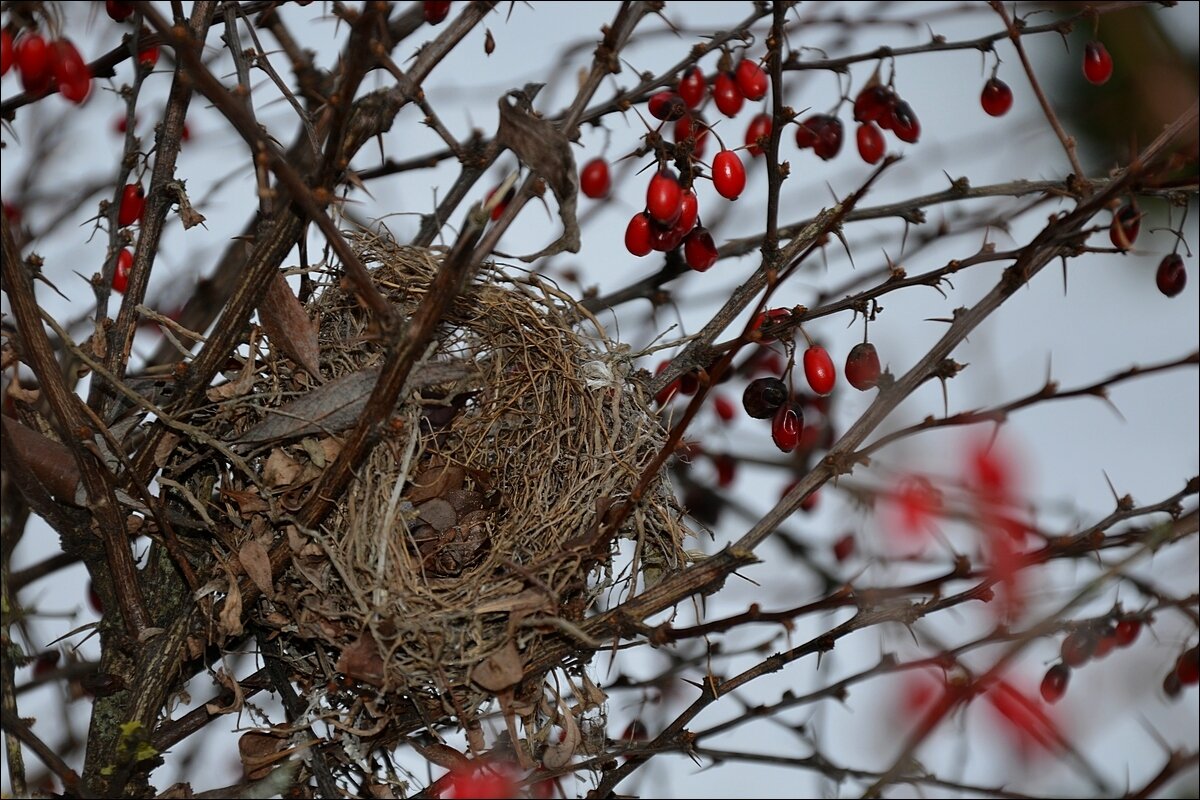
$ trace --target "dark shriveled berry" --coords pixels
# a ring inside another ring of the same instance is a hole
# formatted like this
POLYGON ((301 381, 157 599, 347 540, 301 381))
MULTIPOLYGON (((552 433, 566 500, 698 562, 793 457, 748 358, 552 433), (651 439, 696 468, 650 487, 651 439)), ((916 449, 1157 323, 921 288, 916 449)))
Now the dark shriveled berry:
POLYGON ((1187 276, 1182 257, 1177 254, 1170 254, 1161 261, 1156 272, 1156 284, 1161 293, 1167 297, 1174 297, 1181 293, 1185 287, 1187 276))
POLYGON ((787 401, 788 393, 786 384, 777 377, 764 377, 753 380, 749 383, 743 393, 743 406, 749 416, 758 419, 767 419, 773 417, 778 409, 787 401))

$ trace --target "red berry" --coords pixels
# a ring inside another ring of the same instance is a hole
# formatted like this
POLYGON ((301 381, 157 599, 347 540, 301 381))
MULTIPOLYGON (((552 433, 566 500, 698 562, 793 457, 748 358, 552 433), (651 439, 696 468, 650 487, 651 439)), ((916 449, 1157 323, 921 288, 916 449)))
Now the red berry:
MULTIPOLYGON (((801 501, 799 508, 803 512, 808 513, 815 509, 819 501, 820 494, 819 490, 814 490, 801 501)), ((802 434, 801 441, 802 445, 805 437, 802 434)), ((805 430, 807 434, 807 427, 805 430)))
POLYGON ((843 562, 852 556, 856 549, 856 540, 852 534, 848 533, 838 539, 833 546, 833 553, 835 558, 839 563, 843 562))
POLYGON ((736 200, 745 187, 746 181, 745 169, 739 157, 735 152, 728 150, 721 150, 713 160, 713 183, 719 194, 730 200, 736 200))
POLYGON ((1162 259, 1156 271, 1156 283, 1161 293, 1168 297, 1173 297, 1181 293, 1185 287, 1187 276, 1182 257, 1177 254, 1170 254, 1162 259))
POLYGON ((684 241, 684 250, 685 260, 692 269, 701 272, 707 271, 718 259, 719 253, 709 232, 706 228, 701 226, 695 228, 689 233, 684 241))
POLYGON ((657 119, 664 121, 674 121, 684 116, 688 111, 688 107, 684 100, 675 91, 665 90, 656 93, 649 98, 647 108, 651 115, 657 119))
POLYGON ((1182 684, 1177 674, 1177 670, 1173 668, 1165 675, 1162 685, 1165 694, 1170 698, 1176 698, 1182 691, 1182 684))
POLYGON ((61 95, 75 104, 82 104, 90 94, 92 83, 92 73, 74 45, 69 40, 61 39, 53 42, 51 46, 53 61, 53 73, 61 95))
POLYGON ((803 429, 803 411, 800 403, 794 400, 789 400, 779 407, 772 418, 772 438, 776 446, 783 452, 791 452, 799 443, 803 429))
POLYGON ((680 215, 675 225, 675 229, 680 231, 681 235, 686 235, 696 226, 698 219, 698 200, 693 190, 687 189, 682 192, 680 204, 681 206, 680 215))
MULTIPOLYGON (((784 308, 773 308, 761 313, 757 315, 750 330, 760 330, 765 326, 773 326, 780 323, 789 322, 791 319, 791 310, 784 308)), ((770 342, 775 340, 776 336, 763 334, 760 339, 761 342, 770 342)), ((768 370, 773 372, 777 372, 780 370, 768 370)))
POLYGON ((1137 238, 1140 228, 1140 212, 1135 203, 1128 203, 1121 206, 1114 216, 1110 225, 1110 240, 1114 247, 1123 250, 1129 250, 1137 238))
POLYGON ((813 391, 819 395, 826 395, 831 392, 835 384, 836 374, 833 362, 825 348, 815 345, 809 347, 804 353, 803 362, 806 378, 813 391))
POLYGON ((510 768, 502 764, 490 766, 485 763, 464 762, 450 771, 447 777, 448 789, 454 798, 500 799, 518 796, 517 784, 510 768))
MULTIPOLYGON (((499 219, 504 212, 508 204, 515 195, 515 186, 509 188, 501 202, 492 208, 490 214, 490 218, 494 221, 499 219)), ((500 187, 496 186, 489 191, 485 198, 485 204, 493 197, 500 187)))
POLYGON ((648 184, 646 210, 655 221, 665 226, 673 226, 681 214, 682 190, 678 181, 673 172, 666 168, 655 173, 648 184))
POLYGON ((580 174, 580 187, 584 195, 590 198, 599 199, 607 196, 611 187, 611 179, 607 162, 602 158, 594 158, 585 164, 580 174))
POLYGON ((135 10, 132 4, 128 2, 120 2, 113 0, 106 0, 106 11, 112 20, 119 22, 123 21, 133 14, 135 10))
POLYGON ((981 95, 981 106, 988 115, 995 117, 1004 116, 1010 109, 1013 102, 1013 96, 1010 87, 1004 82, 996 77, 992 77, 984 86, 981 95))
POLYGON ((753 101, 759 100, 766 95, 768 88, 768 77, 766 73, 756 62, 743 58, 736 67, 735 77, 737 85, 742 95, 747 99, 753 101))
POLYGON ((0 76, 7 74, 14 62, 15 58, 13 40, 11 35, 7 29, 3 29, 0 33, 0 76))
POLYGON ((694 140, 692 146, 692 155, 697 158, 702 158, 709 135, 709 128, 703 119, 691 114, 687 114, 676 121, 674 131, 674 139, 677 144, 690 138, 694 140))
POLYGON ((17 67, 21 74, 22 87, 27 94, 41 96, 48 89, 52 75, 52 59, 49 47, 44 39, 38 33, 30 32, 20 37, 15 44, 14 53, 17 67))
POLYGON ((633 256, 642 257, 652 252, 651 235, 651 219, 645 212, 639 212, 633 216, 628 224, 625 234, 625 247, 633 256))
POLYGON ((148 69, 152 69, 157 64, 159 57, 159 48, 156 44, 148 47, 141 49, 138 54, 137 58, 140 65, 148 69))
POLYGON ((3 201, 2 208, 3 216, 14 226, 19 226, 23 218, 23 214, 20 207, 7 201, 3 201))
POLYGON ((744 391, 742 400, 744 409, 749 416, 756 419, 772 418, 788 397, 787 385, 777 377, 764 377, 753 380, 749 383, 744 391))
MULTIPOLYGON (((679 391, 680 387, 680 381, 678 378, 673 381, 661 389, 655 396, 655 402, 661 407, 671 400, 679 391)), ((660 375, 666 371, 670 363, 667 359, 660 362, 655 371, 655 376, 660 375)))
POLYGON ((118 215, 118 224, 122 227, 126 227, 140 220, 144 209, 144 191, 140 184, 128 184, 123 188, 118 215))
POLYGON ((425 0, 423 7, 423 15, 426 22, 431 25, 437 25, 444 21, 448 15, 450 10, 451 4, 450 0, 425 0))
POLYGON ((1070 677, 1071 672, 1069 667, 1061 663, 1053 666, 1048 670, 1041 683, 1040 690, 1043 699, 1048 703, 1056 703, 1065 693, 1070 677))
POLYGON ((888 88, 880 84, 874 84, 863 89, 856 98, 853 110, 854 120, 861 122, 879 121, 890 113, 890 109, 894 96, 888 88))
POLYGON ((1116 647, 1117 641, 1115 625, 1106 622, 1096 633, 1096 646, 1093 654, 1093 658, 1098 660, 1104 658, 1116 647))
POLYGON ((864 161, 869 164, 875 164, 882 158, 885 148, 885 142, 882 132, 873 123, 865 122, 858 127, 856 135, 858 150, 864 161))
POLYGON ((1187 685, 1200 683, 1200 649, 1194 647, 1180 655, 1175 668, 1175 673, 1181 683, 1187 685))
POLYGON ((722 453, 712 457, 713 462, 717 475, 717 485, 721 488, 726 488, 733 484, 736 478, 737 461, 728 454, 722 453))
POLYGON ((663 252, 668 252, 678 247, 683 241, 688 232, 679 225, 678 221, 673 225, 667 226, 651 221, 651 246, 654 251, 663 252))
POLYGON ((1090 630, 1082 628, 1074 631, 1064 638, 1060 648, 1060 653, 1064 661, 1068 666, 1077 668, 1086 663, 1093 655, 1096 645, 1096 639, 1090 630))
POLYGON ((909 143, 917 143, 921 130, 919 120, 908 103, 901 100, 892 105, 890 117, 891 129, 900 140, 909 143))
POLYGON ((867 391, 877 385, 881 371, 879 358, 875 346, 870 343, 860 343, 853 348, 848 355, 844 371, 847 380, 856 390, 867 391))
POLYGON ((34 663, 32 671, 32 676, 36 679, 49 674, 56 666, 60 658, 60 652, 55 650, 44 653, 38 656, 34 663))
POLYGON ((678 84, 678 93, 685 102, 689 108, 696 108, 703 100, 707 85, 702 71, 698 67, 694 66, 685 71, 678 84))
POLYGON ((683 374, 679 378, 679 390, 681 394, 688 396, 694 395, 700 386, 698 373, 694 370, 683 374))
POLYGON ((808 118, 797 128, 796 139, 797 145, 803 149, 811 146, 815 153, 824 160, 828 160, 837 155, 841 148, 843 136, 843 126, 839 119, 830 115, 822 114, 816 114, 808 118))
POLYGON ((89 603, 95 612, 99 614, 104 614, 104 605, 102 599, 96 590, 93 583, 89 580, 88 589, 88 599, 89 603))
POLYGON ((127 289, 129 276, 133 262, 133 256, 127 248, 123 248, 118 255, 116 267, 112 279, 112 288, 116 291, 123 294, 127 289))
POLYGON ((722 72, 716 77, 713 88, 713 98, 718 109, 727 117, 735 117, 742 107, 744 102, 744 96, 738 86, 736 80, 730 72, 722 72))
POLYGON ((1110 79, 1113 69, 1112 59, 1104 44, 1098 41, 1091 41, 1085 47, 1083 63, 1083 72, 1087 80, 1095 85, 1102 85, 1110 79))
POLYGON ((1118 646, 1123 647, 1128 647, 1135 641, 1140 633, 1142 622, 1137 619, 1126 619, 1118 622, 1116 626, 1115 635, 1118 646))
POLYGON ((718 418, 723 422, 728 422, 732 421, 736 413, 734 403, 723 395, 713 394, 713 408, 718 418))
POLYGON ((767 113, 760 113, 752 119, 746 131, 745 142, 748 151, 752 157, 757 157, 763 154, 764 148, 772 132, 772 116, 767 113))

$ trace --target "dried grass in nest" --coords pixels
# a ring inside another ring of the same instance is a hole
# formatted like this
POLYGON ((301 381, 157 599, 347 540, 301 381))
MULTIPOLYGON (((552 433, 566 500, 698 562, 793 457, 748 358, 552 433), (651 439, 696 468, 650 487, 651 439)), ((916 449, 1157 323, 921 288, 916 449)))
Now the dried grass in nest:
MULTIPOLYGON (((419 701, 426 711, 469 719, 493 693, 479 685, 481 662, 536 647, 539 638, 581 620, 595 597, 625 580, 627 588, 680 565, 683 529, 667 482, 657 481, 620 532, 638 543, 630 570, 586 561, 584 552, 563 546, 593 526, 600 502, 624 500, 665 439, 641 382, 629 378, 630 360, 607 340, 600 325, 557 288, 535 276, 510 277, 490 265, 444 317, 426 361, 466 364, 469 376, 408 396, 322 529, 292 542, 298 552, 275 599, 283 618, 298 623, 280 628, 287 652, 313 665, 316 642, 349 678, 419 701)), ((309 315, 318 318, 321 366, 326 381, 379 365, 385 353, 373 339, 370 319, 351 292, 331 286, 308 304, 309 315)), ((386 239, 363 235, 355 243, 382 291, 407 314, 415 310, 438 267, 438 253, 399 246, 386 239)), ((268 359, 274 374, 259 376, 252 412, 232 415, 240 432, 259 422, 263 409, 292 399, 280 391, 298 374, 285 359, 268 359)), ((316 473, 304 460, 332 453, 329 437, 284 446, 284 456, 302 467, 300 477, 316 473)), ((540 676, 524 676, 530 701, 541 695, 540 676)), ((257 463, 271 460, 260 448, 257 463)))

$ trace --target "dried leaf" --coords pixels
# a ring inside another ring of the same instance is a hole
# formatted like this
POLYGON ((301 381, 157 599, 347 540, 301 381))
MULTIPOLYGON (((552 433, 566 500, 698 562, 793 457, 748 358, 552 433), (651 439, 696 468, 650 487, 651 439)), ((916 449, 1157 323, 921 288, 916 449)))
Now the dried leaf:
POLYGON ((273 764, 288 755, 287 740, 264 731, 248 731, 239 738, 238 749, 247 780, 260 780, 270 773, 273 764))
POLYGON ((239 549, 239 559, 248 577, 263 594, 270 598, 274 596, 272 572, 269 553, 262 543, 255 539, 249 539, 239 549))
POLYGON ((301 366, 314 378, 320 379, 318 334, 315 327, 297 298, 280 272, 275 272, 272 277, 258 309, 260 321, 270 341, 290 358, 301 366))
POLYGON ((439 498, 435 498, 418 506, 418 516, 440 533, 454 526, 458 518, 451 504, 439 498))
POLYGON ((444 493, 441 498, 446 500, 460 516, 482 509, 484 497, 481 492, 470 490, 457 490, 444 493))
POLYGON ((255 513, 268 510, 270 505, 261 497, 256 489, 237 490, 221 487, 220 492, 222 496, 228 498, 237 504, 240 515, 245 518, 255 513))
POLYGON ((210 714, 217 715, 238 712, 243 708, 245 698, 241 687, 237 680, 230 675, 224 668, 216 670, 215 678, 222 688, 230 694, 232 698, 228 705, 222 706, 214 702, 207 703, 205 707, 210 714))
POLYGON ((62 501, 75 502, 77 493, 81 487, 78 466, 69 448, 65 445, 53 440, 9 417, 1 417, 2 423, 14 451, 5 453, 6 467, 9 458, 15 455, 22 468, 27 469, 44 486, 48 493, 62 501))
POLYGON ((305 451, 313 465, 319 469, 324 469, 326 463, 325 452, 316 439, 311 437, 305 437, 300 441, 300 445, 305 451))
MULTIPOLYGON (((351 373, 329 382, 277 409, 266 409, 268 416, 233 441, 237 444, 250 445, 323 433, 334 434, 351 427, 361 414, 379 375, 378 368, 351 373)), ((422 364, 413 368, 401 397, 413 390, 436 384, 457 381, 471 374, 473 370, 464 363, 455 361, 422 364)))
POLYGON ((474 666, 471 672, 471 679, 481 687, 493 692, 499 692, 518 683, 523 678, 523 665, 515 644, 510 641, 503 648, 474 666))
POLYGON ((557 721, 563 730, 563 735, 560 740, 547 746, 543 752, 542 761, 544 767, 549 770, 557 770, 567 765, 575 755, 582 738, 577 724, 569 709, 559 701, 565 712, 557 717, 557 721))
POLYGON ((236 580, 231 577, 229 590, 219 616, 218 630, 224 637, 236 637, 242 633, 243 627, 241 618, 242 614, 242 596, 236 580))
POLYGON ((576 216, 578 193, 577 169, 568 139, 555 124, 536 115, 532 107, 532 99, 541 85, 529 85, 522 91, 510 92, 499 100, 500 119, 496 138, 501 145, 513 151, 527 168, 545 180, 555 195, 559 208, 559 214, 564 230, 560 238, 538 253, 519 257, 524 261, 529 262, 565 251, 578 253, 580 246, 580 232, 576 216))
POLYGON ((414 504, 418 504, 430 499, 445 496, 448 492, 460 489, 465 479, 465 470, 461 467, 450 463, 440 467, 434 467, 423 471, 411 482, 405 496, 414 504))
POLYGON ((474 613, 478 615, 501 612, 507 612, 516 616, 524 617, 539 611, 549 613, 553 612, 553 603, 544 591, 536 589, 527 589, 516 594, 484 602, 473 607, 474 613))
POLYGON ((336 670, 355 680, 378 687, 383 685, 385 677, 384 663, 377 643, 369 631, 363 633, 354 643, 344 649, 336 664, 336 670))
POLYGON ((237 378, 233 380, 206 390, 206 397, 213 402, 230 399, 248 394, 253 388, 256 376, 256 371, 253 365, 253 361, 247 361, 238 374, 237 378))
POLYGON ((293 482, 302 469, 301 465, 291 458, 280 448, 273 448, 264 467, 263 478, 269 486, 274 487, 289 485, 293 482))

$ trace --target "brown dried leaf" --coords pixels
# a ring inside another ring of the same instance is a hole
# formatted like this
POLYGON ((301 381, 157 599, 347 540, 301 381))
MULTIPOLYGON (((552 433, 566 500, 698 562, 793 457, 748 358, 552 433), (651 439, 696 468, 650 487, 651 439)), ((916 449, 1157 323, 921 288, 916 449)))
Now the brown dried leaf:
POLYGON ((290 457, 280 448, 273 448, 264 468, 263 477, 267 484, 273 488, 291 484, 301 472, 302 466, 290 457))
POLYGON ((444 496, 448 492, 460 489, 465 479, 465 472, 462 467, 452 464, 447 464, 440 467, 435 467, 422 471, 410 484, 405 496, 414 504, 419 504, 432 498, 444 496))
POLYGON ((15 456, 23 468, 29 470, 51 495, 62 501, 75 502, 77 493, 81 486, 79 468, 68 446, 53 440, 9 417, 1 417, 2 423, 12 445, 12 452, 5 452, 6 467, 9 458, 15 456))
POLYGON ((272 572, 269 553, 262 543, 255 539, 250 539, 240 547, 238 557, 247 575, 259 590, 270 599, 274 596, 272 572))
POLYGON ((206 398, 213 402, 243 396, 251 391, 255 382, 256 374, 252 361, 248 361, 239 372, 237 377, 233 380, 206 390, 206 398))
POLYGON ((471 679, 481 687, 493 692, 499 692, 517 684, 523 678, 523 665, 515 644, 510 640, 503 648, 474 666, 471 672, 471 679))
POLYGON ((189 783, 182 782, 178 782, 160 793, 156 796, 156 800, 188 800, 194 797, 194 793, 189 783))
POLYGON ((238 745, 239 754, 247 780, 259 780, 267 776, 271 771, 273 764, 288 755, 287 740, 265 731, 248 731, 240 737, 238 745))
POLYGON ((439 532, 444 531, 454 526, 458 518, 451 504, 439 498, 435 498, 418 506, 418 516, 439 532))
POLYGON ((482 509, 484 498, 482 493, 471 490, 457 490, 444 493, 441 497, 448 502, 460 516, 482 509))
POLYGON ((154 451, 154 461, 157 466, 162 467, 167 463, 176 446, 180 442, 180 437, 176 434, 168 432, 164 435, 154 451))
POLYGON ((223 690, 231 695, 231 699, 228 705, 222 706, 217 703, 208 703, 205 707, 210 714, 217 715, 239 712, 243 708, 245 699, 242 688, 236 679, 223 669, 218 669, 215 675, 216 680, 223 690))
MULTIPOLYGON (((237 444, 256 444, 322 433, 333 434, 351 427, 359 417, 379 376, 378 368, 351 373, 331 381, 276 409, 266 409, 268 416, 233 441, 237 444)), ((471 374, 474 370, 463 362, 423 363, 414 368, 405 386, 402 397, 413 390, 436 384, 457 381, 471 374)))
POLYGON ((260 321, 270 341, 315 378, 320 380, 318 333, 303 307, 280 272, 275 272, 272 277, 258 309, 260 321))
POLYGON ((378 687, 383 685, 385 677, 384 663, 377 643, 369 631, 363 633, 354 643, 344 649, 336 664, 336 670, 355 680, 378 687))
POLYGON ((221 487, 220 494, 237 504, 240 515, 245 518, 255 513, 268 510, 270 505, 259 495, 256 489, 238 490, 221 487))
POLYGON ((524 261, 529 262, 565 251, 578 253, 580 246, 580 231, 576 216, 578 193, 577 169, 568 139, 555 124, 538 116, 533 110, 532 99, 540 89, 541 85, 527 85, 524 91, 511 91, 499 101, 500 119, 496 138, 501 145, 513 151, 524 165, 547 182, 554 194, 559 206, 559 214, 564 230, 560 238, 538 253, 519 257, 524 261))
POLYGON ((543 752, 542 762, 545 768, 549 770, 557 770, 567 765, 575 755, 582 738, 577 724, 569 709, 563 706, 565 712, 557 717, 557 721, 563 730, 563 735, 560 741, 548 745, 543 752))
POLYGON ((230 588, 219 616, 218 630, 224 637, 236 637, 242 633, 243 627, 241 618, 242 612, 242 596, 236 580, 230 576, 230 588))
POLYGON ((507 612, 515 616, 523 617, 539 611, 550 613, 553 609, 553 603, 544 591, 536 589, 527 589, 516 594, 482 603, 473 607, 474 614, 483 614, 503 612, 507 612))

